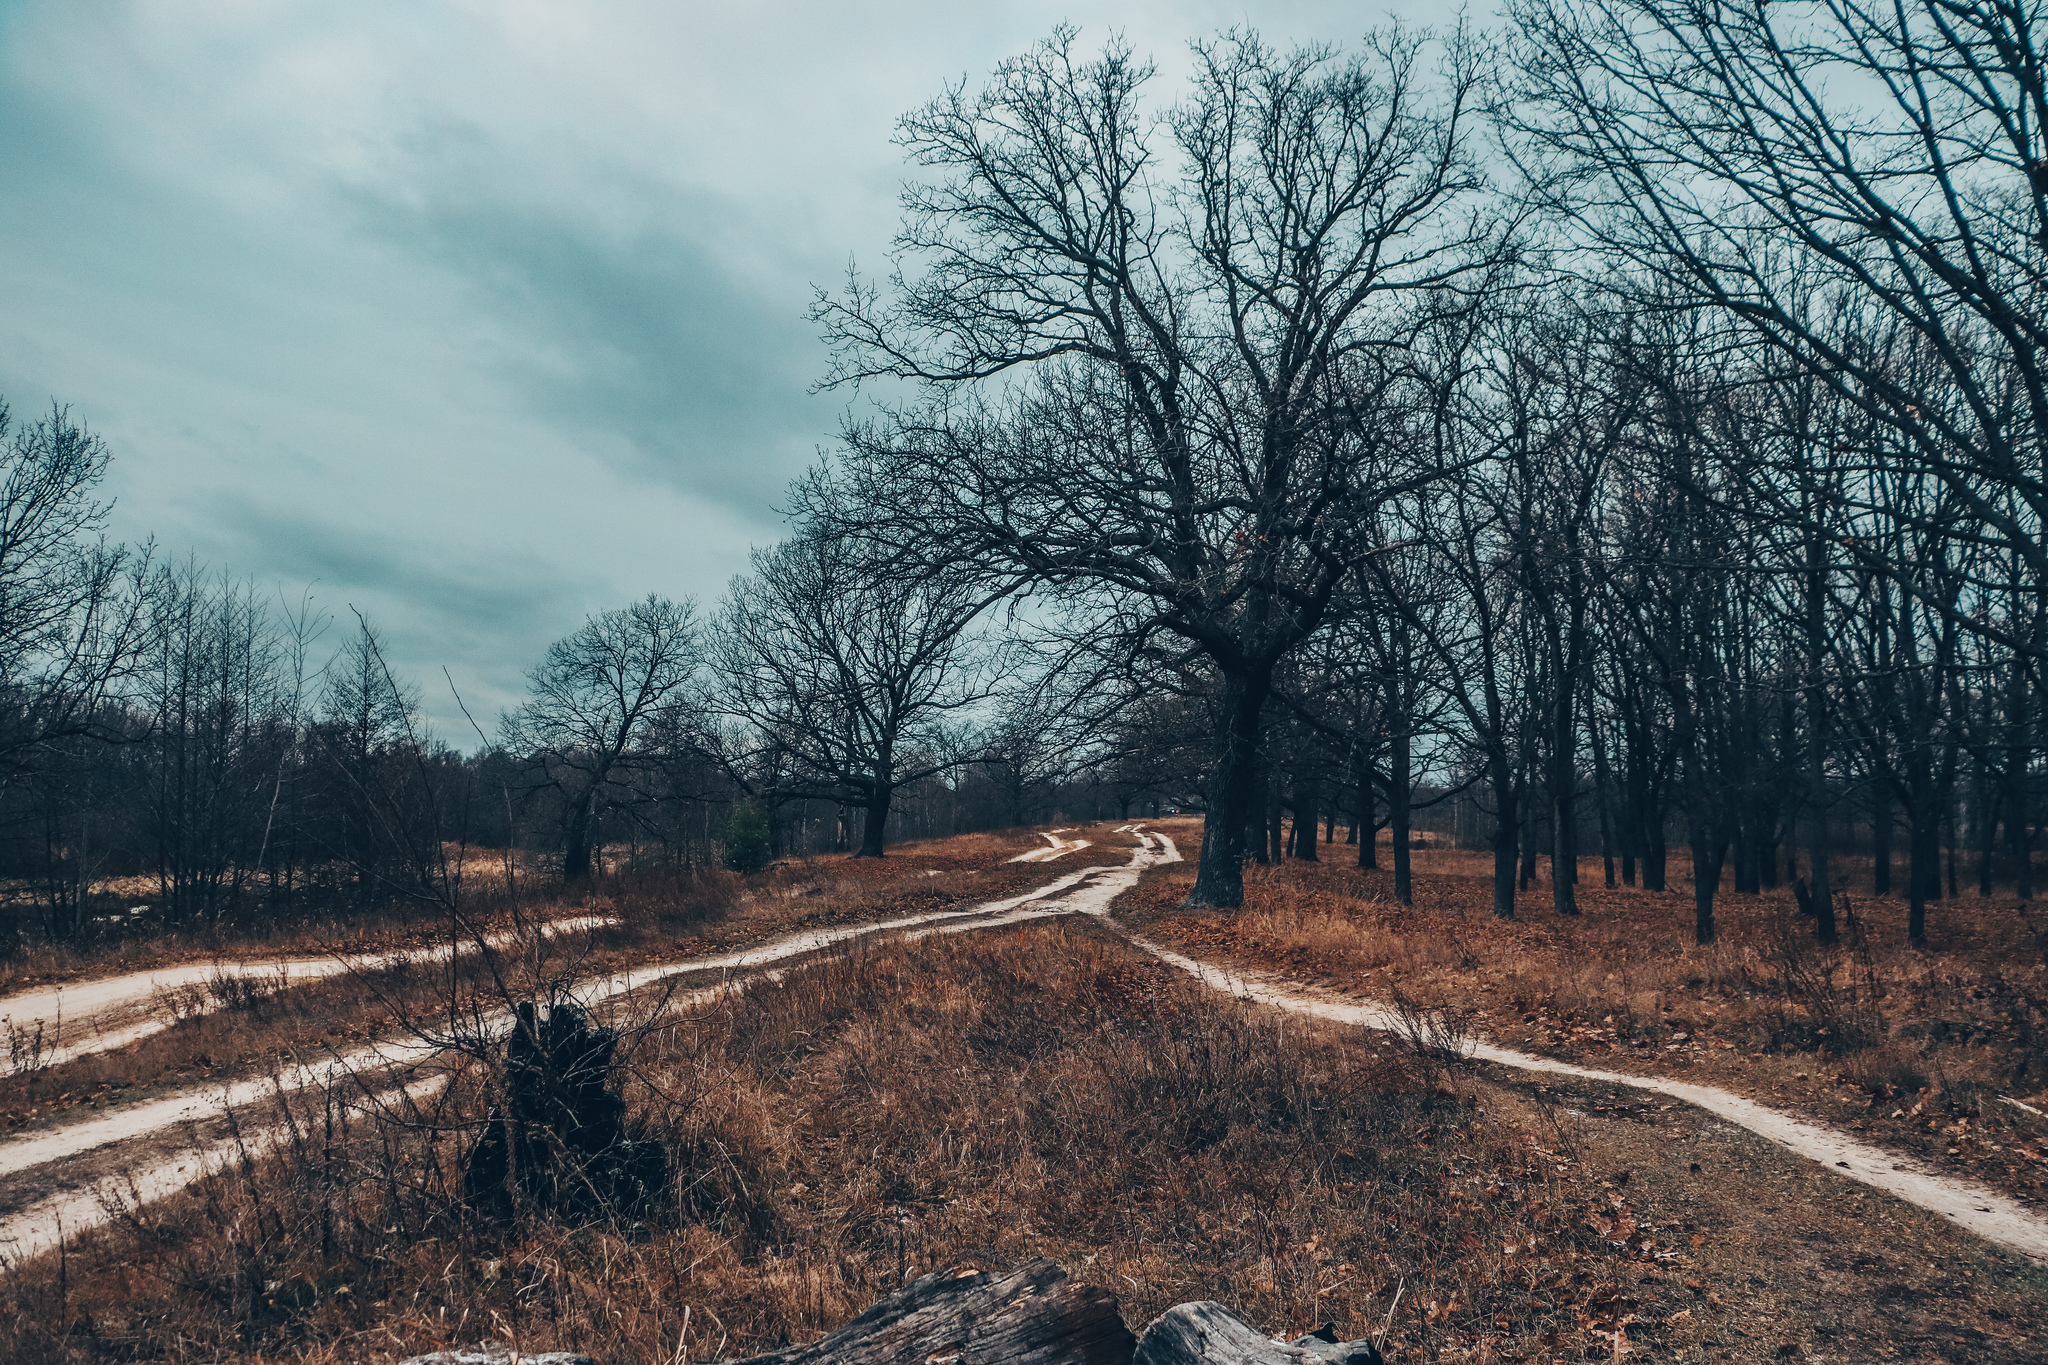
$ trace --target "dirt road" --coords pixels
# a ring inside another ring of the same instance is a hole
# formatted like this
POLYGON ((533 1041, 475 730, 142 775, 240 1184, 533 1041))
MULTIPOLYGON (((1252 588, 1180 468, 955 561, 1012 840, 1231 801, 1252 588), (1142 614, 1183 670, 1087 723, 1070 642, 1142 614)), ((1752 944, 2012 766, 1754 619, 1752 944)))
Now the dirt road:
MULTIPOLYGON (((265 989, 287 989, 342 974, 381 970, 404 960, 428 965, 474 949, 471 942, 386 953, 260 959, 247 962, 203 962, 185 963, 0 996, 0 1022, 22 1038, 41 1038, 36 1063, 47 1066, 118 1048, 219 1007, 223 981, 248 982, 265 989)), ((552 935, 608 926, 616 921, 592 916, 551 922, 541 932, 552 935)), ((500 933, 485 940, 494 947, 504 947, 514 936, 500 933)))
MULTIPOLYGON (((54 1247, 60 1238, 107 1221, 107 1201, 147 1202, 181 1188, 236 1150, 223 1116, 233 1110, 246 1115, 241 1140, 261 1144, 271 1129, 259 1111, 273 1096, 331 1084, 366 1097, 403 1085, 420 1094, 441 1083, 440 1048, 428 1042, 405 1038, 383 1041, 222 1087, 198 1089, 0 1141, 0 1255, 18 1257, 54 1247)), ((1030 891, 960 909, 792 934, 747 949, 662 963, 574 983, 573 993, 588 1004, 603 1003, 689 974, 718 973, 726 980, 670 1001, 671 1008, 689 1008, 721 989, 732 989, 778 965, 859 938, 895 933, 914 938, 931 933, 969 931, 1070 913, 1105 914, 1114 897, 1134 884, 1145 868, 1180 856, 1169 838, 1133 830, 1137 846, 1126 865, 1077 869, 1030 891)), ((507 1028, 509 1015, 485 1021, 488 1027, 507 1028)))
MULTIPOLYGON (((0 1146, 0 1252, 17 1257, 54 1246, 60 1236, 105 1221, 107 1195, 147 1201, 178 1189, 233 1150, 223 1135, 205 1130, 226 1108, 255 1105, 277 1088, 293 1089, 345 1079, 372 1090, 403 1083, 422 1089, 440 1083, 437 1073, 420 1080, 404 1073, 430 1068, 435 1050, 421 1042, 399 1041, 370 1046, 271 1078, 166 1099, 102 1117, 19 1136, 0 1146), (111 1186, 107 1154, 131 1151, 111 1186)), ((1991 1243, 2048 1261, 2048 1220, 1988 1189, 1905 1161, 1840 1133, 1710 1086, 1594 1070, 1486 1043, 1471 1048, 1473 1060, 1664 1094, 1753 1132, 1792 1154, 1944 1217, 1991 1243)), ((1078 869, 1031 891, 961 909, 786 936, 748 949, 655 965, 577 984, 579 997, 598 1003, 686 974, 713 972, 725 979, 687 997, 692 1002, 775 970, 777 965, 850 940, 881 934, 961 933, 1058 915, 1085 914, 1109 921, 1112 902, 1150 867, 1181 858, 1173 840, 1155 831, 1130 829, 1137 846, 1125 865, 1078 869)), ((1400 1033, 1401 1021, 1391 1006, 1339 999, 1271 978, 1224 971, 1127 933, 1133 946, 1217 989, 1258 1004, 1358 1027, 1400 1033)))

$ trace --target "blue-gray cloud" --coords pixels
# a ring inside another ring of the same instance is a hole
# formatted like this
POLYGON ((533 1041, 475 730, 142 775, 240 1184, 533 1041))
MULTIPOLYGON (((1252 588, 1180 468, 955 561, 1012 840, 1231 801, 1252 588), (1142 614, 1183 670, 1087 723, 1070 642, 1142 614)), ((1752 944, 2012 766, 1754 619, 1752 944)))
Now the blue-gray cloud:
MULTIPOLYGON (((0 392, 26 410, 58 397, 113 442, 117 532, 293 592, 309 581, 331 609, 358 604, 384 625, 395 664, 430 685, 446 665, 472 700, 492 711, 516 694, 521 670, 584 616, 652 591, 714 599, 753 544, 778 534, 777 494, 834 433, 843 400, 806 392, 826 360, 803 317, 812 282, 835 282, 850 256, 879 267, 895 222, 896 114, 1042 36, 1058 17, 1035 0, 678 7, 663 0, 594 0, 556 7, 366 0, 344 7, 294 0, 254 8, 224 0, 0 0, 0 392)), ((1101 10, 1104 21, 1168 60, 1181 39, 1250 17, 1275 37, 1344 38, 1361 22, 1351 5, 1136 0, 1101 10)), ((441 687, 426 687, 439 729, 459 741, 466 728, 441 687)))

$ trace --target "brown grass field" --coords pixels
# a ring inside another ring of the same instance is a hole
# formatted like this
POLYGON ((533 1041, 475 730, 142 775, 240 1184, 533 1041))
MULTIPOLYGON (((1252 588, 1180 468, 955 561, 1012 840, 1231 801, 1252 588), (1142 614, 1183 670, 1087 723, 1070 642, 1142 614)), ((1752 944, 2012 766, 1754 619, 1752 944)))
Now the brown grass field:
MULTIPOLYGON (((1614 1360, 2041 1361, 2048 1276, 1912 1207, 1839 1179, 1742 1131, 1624 1088, 1546 1085, 1525 1074, 1473 1067, 1388 1037, 1275 1015, 1207 990, 1128 948, 1107 925, 1072 919, 911 943, 867 941, 627 1036, 619 1075, 635 1127, 666 1142, 682 1173, 661 1207, 623 1225, 492 1218, 465 1206, 459 1164, 487 1101, 470 1079, 414 1107, 338 1120, 341 1098, 303 1092, 288 1103, 296 1137, 0 1276, 0 1362, 227 1361, 379 1362, 478 1338, 587 1351, 605 1365, 732 1358, 817 1338, 917 1272, 1049 1256, 1117 1294, 1134 1329, 1171 1303, 1214 1297, 1276 1334, 1332 1321, 1347 1335, 1381 1335, 1394 1362, 1614 1360)), ((1883 989, 1938 993, 1880 996, 1885 1039, 1824 1061, 1810 1005, 1766 983, 1761 935, 1730 896, 1716 959, 1670 943, 1690 925, 1688 902, 1582 887, 1588 914, 1564 926, 1532 902, 1517 925, 1455 907, 1473 893, 1454 869, 1434 870, 1413 911, 1389 908, 1356 868, 1295 864, 1254 873, 1242 917, 1179 915, 1190 867, 1160 867, 1115 908, 1154 935, 1372 995, 1383 985, 1458 1011, 1497 1037, 1743 1084, 1761 1095, 1824 1104, 1829 1082, 1875 1052, 1940 1068, 1913 1102, 1957 1126, 1950 1102, 1987 1106, 2021 1042, 1913 1050, 1911 1006, 1958 991, 1988 1021, 1993 948, 1944 962, 1926 986, 1909 960, 1873 952, 1883 989)), ((739 942, 808 916, 882 918, 941 896, 973 900, 1046 881, 1078 863, 1001 866, 1025 833, 936 843, 878 863, 783 867, 731 887, 727 911, 618 902, 628 922, 661 923, 667 942, 739 942)), ((1958 1152, 1998 1141, 1973 1116, 1958 1152)), ((1119 863, 1126 854, 1106 833, 1089 853, 1119 863)), ((1822 1111, 1870 1125, 1869 1104, 1822 1111)), ((1191 857, 1200 828, 1167 825, 1191 857)), ((1990 1152, 1957 1164, 1983 1174, 1990 1152)))
POLYGON ((1248 869, 1246 909, 1239 915, 1184 915, 1176 909, 1194 875, 1189 867, 1161 868, 1119 911, 1154 936, 1210 957, 1385 1001, 1400 996, 1458 1011, 1472 1030, 1507 1045, 1604 1068, 1701 1080, 1838 1125, 2045 1206, 2048 1122, 2006 1100, 2048 1110, 2048 913, 2009 897, 1948 899, 1929 905, 1929 950, 1907 947, 1903 901, 1853 897, 1859 928, 1838 949, 1820 949, 1787 891, 1717 897, 1718 943, 1693 947, 1690 866, 1677 862, 1665 893, 1601 886, 1597 859, 1582 867, 1577 919, 1556 916, 1545 880, 1520 893, 1513 922, 1492 916, 1490 857, 1449 851, 1416 855, 1412 909, 1393 901, 1391 871, 1361 871, 1347 858, 1248 869))
MULTIPOLYGON (((790 860, 747 879, 719 869, 695 869, 664 877, 606 878, 566 898, 554 887, 518 906, 489 901, 464 927, 463 937, 579 915, 617 917, 620 927, 530 946, 522 961, 495 956, 496 969, 515 968, 530 977, 581 978, 641 963, 707 954, 797 931, 938 911, 1035 886, 1064 870, 1125 859, 1124 849, 1090 847, 1047 866, 1002 861, 1036 842, 1029 831, 1006 831, 894 846, 883 860, 832 859, 790 860)), ((126 1048, 47 1066, 0 1066, 0 1133, 17 1131, 80 1111, 141 1102, 178 1088, 262 1074, 275 1064, 369 1039, 398 1019, 431 1012, 452 987, 448 967, 400 964, 388 969, 353 973, 280 992, 235 990, 233 1007, 200 1014, 126 1048)), ((404 932, 340 939, 324 934, 263 943, 263 953, 423 949, 448 940, 448 923, 416 919, 404 932)), ((130 943, 98 957, 77 954, 60 980, 191 958, 187 941, 164 958, 152 958, 130 943)), ((494 963, 470 956, 457 961, 452 986, 466 992, 488 987, 494 963)), ((23 973, 4 987, 15 990, 52 979, 23 973)), ((178 1000, 165 999, 158 1008, 171 1018, 184 1013, 178 1000)), ((209 957, 233 956, 216 942, 209 957)))

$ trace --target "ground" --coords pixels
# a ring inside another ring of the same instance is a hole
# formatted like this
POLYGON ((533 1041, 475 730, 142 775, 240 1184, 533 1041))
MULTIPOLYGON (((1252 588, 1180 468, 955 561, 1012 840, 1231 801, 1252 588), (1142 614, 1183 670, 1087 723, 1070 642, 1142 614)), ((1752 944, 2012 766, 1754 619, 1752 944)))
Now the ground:
POLYGON ((1600 886, 1597 859, 1582 867, 1578 918, 1555 916, 1544 883, 1522 891, 1513 921, 1490 914, 1491 859, 1480 854, 1418 853, 1411 907, 1393 901, 1391 874, 1332 860, 1251 870, 1243 913, 1181 914, 1191 870, 1163 868, 1120 905, 1121 917, 1164 941, 1207 956, 1383 999, 1399 995, 1457 1010, 1473 1030, 1502 1043, 1603 1068, 1699 1080, 1823 1121, 1985 1182, 2040 1207, 2048 1177, 2048 1122, 2032 1110, 2048 1110, 2048 969, 2034 925, 2048 916, 2009 896, 1941 901, 1929 908, 1930 946, 1916 951, 1905 943, 1905 905, 1897 900, 1854 897, 1858 926, 1839 950, 1821 950, 1788 891, 1719 897, 1719 942, 1706 949, 1693 946, 1689 867, 1677 865, 1666 893, 1600 886))
MULTIPOLYGON (((293 1139, 4 1273, 0 1360, 377 1360, 484 1336, 587 1350, 606 1362, 740 1356, 823 1334, 920 1269, 1050 1256, 1117 1294, 1134 1329, 1173 1302, 1215 1297, 1276 1334, 1332 1321, 1347 1335, 1382 1335, 1395 1361, 1611 1359, 2039 1361, 2048 1287, 2039 1267, 1699 1112, 1617 1086, 1562 1086, 1373 1034, 1246 1005, 1132 949, 1119 926, 1349 992, 1385 987, 1464 1011, 1471 1027, 1656 1073, 1678 1068, 1871 1128, 1871 1107, 1833 1109, 1813 1080, 1855 1070, 1861 1052, 1819 1060, 1823 1040, 1784 1032, 1736 904, 1714 959, 1649 940, 1691 922, 1657 897, 1595 892, 1581 921, 1561 925, 1531 903, 1518 926, 1452 908, 1475 895, 1456 866, 1432 868, 1412 910, 1385 905, 1373 873, 1300 864, 1253 874, 1243 915, 1182 915, 1188 868, 1157 866, 1102 919, 1075 916, 971 933, 845 945, 655 1021, 627 996, 622 1073, 633 1122, 669 1142, 685 1175, 661 1206, 607 1227, 481 1218, 460 1197, 459 1155, 486 1101, 472 1072, 418 1102, 335 1126, 341 1097, 305 1092, 288 1101, 293 1139)), ((869 921, 990 899, 1131 855, 1129 838, 1103 826, 1088 849, 1047 866, 1002 861, 1033 845, 1031 830, 931 845, 883 860, 778 868, 741 887, 734 911, 689 919, 620 897, 613 912, 666 926, 589 945, 588 954, 739 945, 810 923, 869 921)), ((1947 1134, 1957 1168, 1984 1175, 2016 1144, 1985 1133, 1989 1078, 2025 1049, 1995 1030, 1942 1067, 1915 1119, 1972 1096, 1968 1142, 1947 1134)), ((315 1027, 319 1013, 375 1024, 346 993, 316 1009, 267 1000, 284 1033, 315 1027)), ((1941 1018, 1992 1023, 1986 1003, 1940 979, 1990 969, 1963 953, 1922 975, 1978 1007, 1941 1018)), ((1904 995, 1885 999, 1886 1048, 1917 1047, 1904 995)), ((245 1057, 280 1045, 260 1014, 243 1023, 245 1057)), ((1877 1136, 1905 1143, 1923 1131, 1903 1115, 1877 1136)), ((131 1076, 179 1054, 135 1048, 131 1076)), ((1164 823, 1191 853, 1199 825, 1164 823)))

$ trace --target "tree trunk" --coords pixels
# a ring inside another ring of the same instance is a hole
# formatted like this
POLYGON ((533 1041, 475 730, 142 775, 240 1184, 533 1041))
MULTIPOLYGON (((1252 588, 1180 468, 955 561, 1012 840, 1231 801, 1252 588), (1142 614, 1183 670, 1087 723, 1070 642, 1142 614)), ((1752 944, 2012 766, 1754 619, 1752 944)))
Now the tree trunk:
POLYGON ((1538 803, 1533 799, 1533 794, 1526 785, 1517 789, 1517 806, 1523 817, 1518 835, 1521 855, 1518 873, 1518 890, 1526 890, 1536 879, 1538 853, 1537 824, 1534 812, 1538 803))
POLYGON ((1694 863, 1695 923, 1696 945, 1704 946, 1715 942, 1714 900, 1719 885, 1727 844, 1702 818, 1694 816, 1689 819, 1689 840, 1694 863))
POLYGON ((1012 1362, 1016 1365, 1129 1365, 1136 1347, 1113 1295, 1102 1288, 1069 1282, 1063 1269, 1048 1260, 1035 1260, 1005 1274, 944 1270, 920 1277, 815 1343, 745 1360, 741 1365, 883 1365, 944 1360, 967 1362, 1012 1362))
POLYGON ((1297 800, 1294 828, 1295 834, 1294 856, 1301 860, 1318 861, 1318 822, 1321 805, 1320 783, 1312 777, 1303 781, 1297 800))
POLYGON ((1289 1343, 1268 1334, 1213 1300, 1181 1304, 1166 1311, 1147 1325, 1130 1365, 1384 1365, 1384 1359, 1372 1340, 1339 1341, 1333 1323, 1289 1343))
POLYGON ((1993 857, 1997 817, 1992 805, 1993 785, 1984 764, 1980 760, 1977 802, 1973 810, 1972 831, 1978 840, 1979 862, 1978 890, 1980 898, 1990 898, 1993 893, 1993 857))
POLYGON ((1519 850, 1517 840, 1519 825, 1515 785, 1508 773, 1505 756, 1497 756, 1493 764, 1495 792, 1498 809, 1497 826, 1493 837, 1495 866, 1493 912, 1498 918, 1513 918, 1515 910, 1516 876, 1519 850))
POLYGON ((1411 749, 1406 727, 1402 726, 1391 742, 1387 788, 1393 844, 1394 885, 1397 902, 1412 906, 1411 871, 1411 749))
POLYGON ((591 852, 590 829, 595 787, 594 783, 573 799, 566 834, 563 875, 565 881, 574 882, 586 879, 591 872, 591 852))
POLYGON ((1939 826, 1939 813, 1928 809, 1932 799, 1923 796, 1915 801, 1908 812, 1909 866, 1908 870, 1909 892, 1908 940, 1911 947, 1924 948, 1926 940, 1926 905, 1929 898, 1939 898, 1941 884, 1939 826))
POLYGON ((1871 806, 1873 874, 1873 893, 1880 896, 1889 894, 1891 889, 1891 836, 1893 824, 1891 804, 1889 797, 1874 797, 1871 806))
POLYGON ((1203 842, 1195 885, 1184 903, 1184 908, 1240 908, 1243 903, 1242 867, 1244 856, 1243 834, 1258 803, 1260 784, 1259 744, 1262 712, 1270 684, 1269 675, 1226 675, 1214 762, 1210 778, 1203 842))
POLYGON ((1830 808, 1826 770, 1826 747, 1829 722, 1824 674, 1827 658, 1825 569, 1827 553, 1819 536, 1808 537, 1808 580, 1806 586, 1806 756, 1812 893, 1817 921, 1817 939, 1826 945, 1836 942, 1838 933, 1832 895, 1830 867, 1830 808))
POLYGON ((1276 774, 1268 784, 1265 798, 1267 827, 1266 838, 1271 862, 1276 866, 1283 862, 1287 851, 1287 842, 1285 836, 1285 806, 1280 777, 1276 774))
POLYGON ((1667 869, 1668 847, 1662 816, 1646 817, 1647 846, 1642 865, 1644 889, 1655 892, 1664 892, 1667 888, 1667 869))
MULTIPOLYGON (((1608 889, 1616 888, 1616 877, 1613 823, 1611 805, 1612 790, 1611 777, 1596 708, 1589 703, 1587 710, 1589 735, 1595 760, 1595 784, 1603 869, 1604 886, 1608 889)), ((1633 882, 1632 859, 1628 868, 1628 881, 1633 882)))
POLYGON ((1810 737, 1809 772, 1811 893, 1817 918, 1816 935, 1819 942, 1829 945, 1837 941, 1838 931, 1833 902, 1830 875, 1830 824, 1825 788, 1825 763, 1822 740, 1810 737))
POLYGON ((1758 852, 1753 818, 1746 816, 1737 820, 1736 825, 1734 857, 1734 891, 1743 894, 1755 894, 1760 891, 1760 877, 1756 867, 1758 852))
POLYGON ((883 858, 886 825, 893 798, 893 786, 885 781, 876 781, 866 804, 860 850, 853 856, 863 858, 883 858))
POLYGON ((1563 782, 1553 788, 1551 816, 1552 835, 1551 877, 1553 892, 1553 908, 1558 915, 1575 916, 1579 913, 1575 893, 1577 859, 1576 840, 1575 782, 1563 782))

